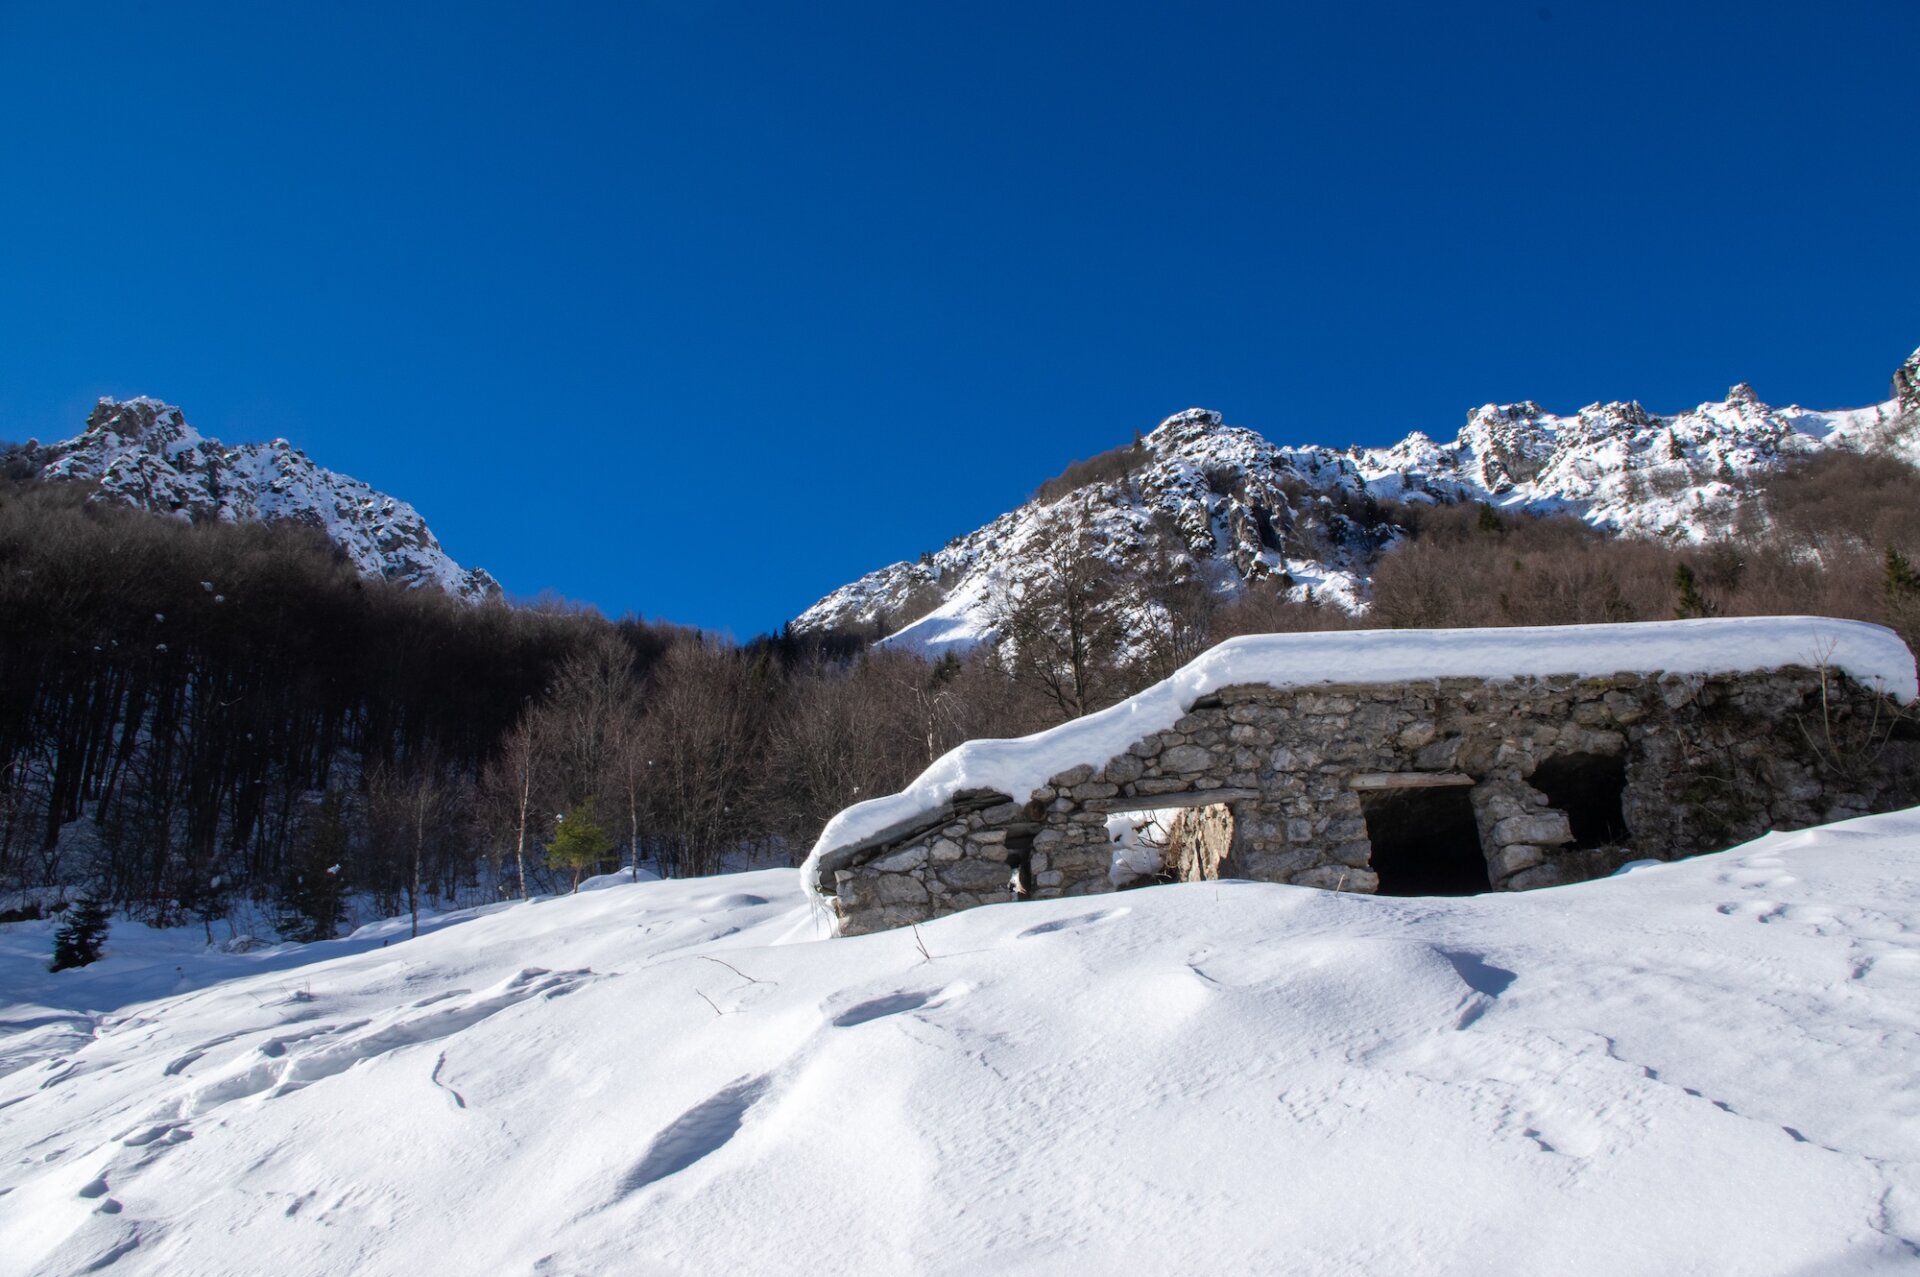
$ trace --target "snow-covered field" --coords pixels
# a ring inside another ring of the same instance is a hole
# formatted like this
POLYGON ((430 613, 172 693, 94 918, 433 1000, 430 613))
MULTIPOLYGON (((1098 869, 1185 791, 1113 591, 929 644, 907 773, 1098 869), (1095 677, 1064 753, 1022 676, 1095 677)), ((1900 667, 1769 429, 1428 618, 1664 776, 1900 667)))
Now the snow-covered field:
POLYGON ((48 977, 49 923, 0 927, 0 1267, 9 1273, 1038 1273, 1842 1273, 1920 1269, 1920 811, 1765 839, 1729 853, 1578 886, 1465 900, 1381 899, 1239 882, 978 909, 905 932, 827 941, 791 870, 632 885, 449 917, 415 941, 400 927, 304 948, 204 955, 182 938, 119 928, 102 964, 48 977))

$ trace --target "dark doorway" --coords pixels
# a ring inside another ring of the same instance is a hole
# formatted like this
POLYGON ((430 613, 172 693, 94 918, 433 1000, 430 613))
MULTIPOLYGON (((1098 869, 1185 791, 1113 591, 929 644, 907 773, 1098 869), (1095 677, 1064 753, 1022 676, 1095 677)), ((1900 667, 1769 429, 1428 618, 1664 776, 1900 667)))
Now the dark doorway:
POLYGON ((1576 849, 1589 849, 1625 843, 1629 837, 1620 803, 1626 782, 1624 757, 1589 754, 1570 754, 1547 759, 1537 766, 1528 783, 1545 796, 1550 805, 1567 813, 1576 849))
POLYGON ((1360 796, 1372 851, 1371 866, 1379 878, 1378 894, 1398 896, 1455 896, 1485 893, 1492 889, 1467 786, 1432 788, 1388 789, 1360 796))

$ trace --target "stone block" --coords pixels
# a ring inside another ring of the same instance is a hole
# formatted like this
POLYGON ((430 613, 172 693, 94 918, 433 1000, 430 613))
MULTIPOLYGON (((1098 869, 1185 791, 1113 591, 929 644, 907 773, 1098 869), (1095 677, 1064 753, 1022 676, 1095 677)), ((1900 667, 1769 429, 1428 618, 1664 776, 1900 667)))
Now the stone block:
POLYGON ((1627 726, 1638 722, 1646 717, 1647 711, 1637 698, 1618 691, 1606 693, 1602 703, 1611 719, 1616 725, 1627 726))
POLYGON ((1370 893, 1378 889, 1378 876, 1370 870, 1340 865, 1322 865, 1294 874, 1291 880, 1293 884, 1322 890, 1370 893))
POLYGON ((1434 723, 1421 721, 1411 724, 1401 730, 1395 737, 1396 742, 1401 748, 1413 751, 1421 750, 1431 743, 1438 733, 1434 723))
POLYGON ((1669 709, 1677 710, 1694 701, 1697 689, 1680 679, 1663 680, 1660 690, 1660 696, 1669 709))
POLYGON ((1166 750, 1160 757, 1160 767, 1164 773, 1194 773, 1207 771, 1213 761, 1212 755, 1205 749, 1196 745, 1180 745, 1166 750))
POLYGON ((1331 851, 1330 858, 1341 865, 1351 867, 1366 867, 1370 865, 1372 850, 1371 843, 1363 839, 1338 846, 1331 851))
POLYGON ((1491 832, 1491 841, 1497 845, 1528 844, 1543 846, 1561 846, 1573 841, 1567 817, 1563 812, 1549 810, 1530 814, 1510 816, 1499 821, 1491 832))
POLYGON ((873 876, 861 883, 863 890, 870 889, 873 899, 883 905, 926 904, 929 898, 928 890, 921 880, 909 874, 899 873, 887 873, 873 876))
POLYGON ((933 872, 952 890, 986 892, 998 887, 1004 887, 1010 881, 1012 870, 1000 860, 987 858, 971 858, 948 864, 935 865, 933 872))
POLYGON ((1082 764, 1069 769, 1053 777, 1051 781, 1052 785, 1058 789, 1069 789, 1090 779, 1094 771, 1090 765, 1082 764))
POLYGON ((1106 780, 1117 785, 1123 785, 1138 779, 1144 771, 1144 765, 1140 758, 1130 753, 1121 755, 1109 761, 1103 770, 1106 780))
POLYGON ((1571 716, 1574 723, 1587 727, 1599 727, 1613 723, 1612 714, 1604 703, 1596 701, 1585 701, 1575 706, 1571 716))
POLYGON ((924 844, 915 844, 869 863, 868 869, 873 872, 884 874, 897 874, 912 870, 926 863, 929 857, 929 847, 924 844))
POLYGON ((1517 891, 1557 885, 1563 881, 1563 875, 1558 866, 1548 863, 1524 871, 1507 880, 1504 885, 1504 889, 1517 891))
POLYGON ((1497 882, 1540 864, 1545 860, 1545 852, 1541 847, 1527 844, 1516 844, 1498 848, 1489 859, 1489 868, 1492 878, 1497 882))

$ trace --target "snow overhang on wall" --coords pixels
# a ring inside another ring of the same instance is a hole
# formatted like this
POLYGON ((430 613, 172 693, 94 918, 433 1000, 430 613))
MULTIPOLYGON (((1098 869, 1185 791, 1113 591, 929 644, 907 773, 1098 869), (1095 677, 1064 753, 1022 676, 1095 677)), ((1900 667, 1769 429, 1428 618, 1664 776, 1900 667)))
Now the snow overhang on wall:
POLYGON ((800 870, 804 887, 818 895, 822 877, 846 865, 859 850, 908 830, 975 794, 1001 794, 1020 802, 1061 772, 1083 764, 1097 768, 1152 733, 1171 728, 1199 699, 1232 686, 1378 685, 1461 677, 1495 679, 1565 675, 1588 677, 1621 673, 1711 675, 1799 667, 1835 669, 1903 704, 1920 697, 1914 657, 1897 635, 1882 626, 1833 618, 1792 616, 1575 626, 1484 629, 1347 631, 1241 637, 1221 643, 1159 684, 1105 710, 1028 737, 970 741, 942 756, 902 792, 849 807, 830 820, 800 870))

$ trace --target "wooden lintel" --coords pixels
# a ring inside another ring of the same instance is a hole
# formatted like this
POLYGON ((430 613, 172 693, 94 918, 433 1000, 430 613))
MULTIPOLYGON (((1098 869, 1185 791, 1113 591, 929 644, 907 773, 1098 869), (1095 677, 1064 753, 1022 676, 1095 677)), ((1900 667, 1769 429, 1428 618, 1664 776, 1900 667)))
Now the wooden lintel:
POLYGON ((1097 813, 1113 813, 1171 808, 1193 808, 1260 798, 1261 791, 1250 788, 1231 788, 1196 791, 1180 791, 1171 793, 1087 800, 1079 804, 1084 810, 1097 813))
POLYGON ((1380 773, 1354 775, 1349 782, 1350 788, 1357 791, 1370 791, 1465 786, 1477 784, 1475 777, 1457 773, 1417 773, 1380 773))

